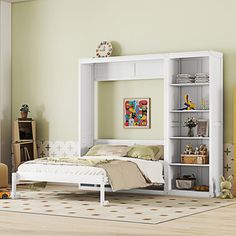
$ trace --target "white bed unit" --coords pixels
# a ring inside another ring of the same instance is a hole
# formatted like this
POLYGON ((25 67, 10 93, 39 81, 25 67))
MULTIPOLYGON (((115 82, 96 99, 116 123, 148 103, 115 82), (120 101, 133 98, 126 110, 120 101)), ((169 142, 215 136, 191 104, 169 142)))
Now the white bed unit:
MULTIPOLYGON (((79 137, 81 154, 84 154, 94 142, 94 118, 93 114, 95 106, 93 100, 89 100, 89 107, 85 101, 89 97, 93 99, 94 94, 93 85, 94 81, 103 81, 160 79, 164 79, 164 122, 164 138, 165 152, 164 169, 165 187, 163 193, 168 194, 196 196, 212 196, 219 195, 219 177, 223 172, 222 158, 223 150, 223 57, 222 53, 211 51, 199 51, 195 52, 171 53, 151 55, 125 56, 120 57, 80 59, 80 89, 86 96, 80 96, 79 115, 80 113, 79 126, 79 137), (183 153, 185 145, 189 143, 195 145, 206 144, 209 150, 209 164, 205 165, 185 165, 180 162, 180 154, 183 153), (186 137, 186 127, 183 127, 183 121, 189 116, 193 116, 199 119, 204 119, 209 121, 209 136, 205 137, 186 137), (176 177, 192 173, 196 175, 198 185, 209 185, 209 192, 185 191, 176 189, 175 182, 176 177), (186 73, 190 74, 201 73, 209 73, 210 78, 209 83, 176 84, 176 76, 179 73, 186 73), (184 102, 184 94, 189 94, 190 98, 198 105, 195 111, 179 111, 184 102), (210 109, 202 110, 200 106, 202 99, 208 100, 210 109)), ((119 140, 115 140, 109 143, 119 143, 119 140)), ((144 191, 149 193, 149 189, 144 191)))
MULTIPOLYGON (((223 147, 223 61, 221 53, 209 51, 202 51, 200 52, 173 53, 150 55, 132 56, 86 59, 80 60, 79 67, 79 128, 78 132, 79 146, 79 156, 84 155, 90 147, 96 143, 125 144, 143 144, 147 145, 160 144, 164 144, 165 148, 164 155, 164 176, 165 182, 163 194, 169 194, 191 196, 214 196, 219 194, 219 177, 223 171, 222 161, 223 147), (95 124, 94 85, 94 81, 135 80, 140 79, 164 79, 164 92, 165 96, 164 113, 164 135, 163 140, 95 140, 94 122, 95 124), (185 165, 181 164, 179 158, 187 142, 192 142, 196 145, 202 144, 206 144, 209 149, 210 156, 209 157, 210 161, 208 165, 185 165), (198 137, 189 138, 184 135, 185 129, 181 126, 185 116, 190 113, 195 116, 209 120, 209 136, 204 138, 198 137), (199 184, 209 185, 210 189, 209 192, 201 192, 177 190, 175 184, 175 178, 182 174, 191 174, 193 171, 196 176, 199 184), (175 78, 178 73, 198 73, 201 72, 209 72, 211 82, 202 84, 175 84, 175 78), (198 110, 191 112, 182 112, 178 110, 183 102, 182 97, 187 92, 198 104, 204 96, 209 99, 209 109, 204 111, 198 110)), ((59 173, 36 174, 19 171, 12 174, 12 197, 14 198, 16 194, 16 184, 22 180, 42 181, 66 183, 87 184, 92 184, 99 187, 101 204, 105 204, 105 185, 108 184, 108 178, 104 174, 98 175, 62 175, 59 173)), ((160 191, 154 190, 138 190, 135 192, 140 192, 160 194, 160 191)))

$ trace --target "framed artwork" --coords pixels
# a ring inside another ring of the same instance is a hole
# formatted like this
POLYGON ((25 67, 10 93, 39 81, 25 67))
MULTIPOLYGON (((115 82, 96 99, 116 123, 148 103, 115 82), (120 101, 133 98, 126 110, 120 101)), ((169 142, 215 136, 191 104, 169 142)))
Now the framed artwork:
POLYGON ((126 128, 146 128, 146 129, 150 128, 150 98, 125 98, 123 102, 123 108, 124 112, 123 117, 124 117, 123 122, 123 127, 126 128))
POLYGON ((197 131, 197 136, 202 137, 207 137, 209 136, 208 131, 208 120, 200 120, 202 119, 198 120, 197 131))

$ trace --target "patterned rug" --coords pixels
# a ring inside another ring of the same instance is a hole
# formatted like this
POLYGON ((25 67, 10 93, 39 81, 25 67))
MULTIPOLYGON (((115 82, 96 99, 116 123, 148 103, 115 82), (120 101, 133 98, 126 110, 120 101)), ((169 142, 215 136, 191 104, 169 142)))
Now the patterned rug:
POLYGON ((7 211, 14 212, 60 216, 69 217, 74 217, 90 219, 116 221, 150 224, 156 224, 192 215, 230 205, 236 203, 236 200, 223 200, 216 198, 194 198, 184 197, 162 196, 145 195, 125 193, 107 193, 106 196, 110 203, 106 206, 100 206, 99 202, 99 193, 92 192, 88 193, 83 192, 53 191, 20 191, 20 198, 14 200, 10 199, 4 200, 0 200, 0 211, 7 211))

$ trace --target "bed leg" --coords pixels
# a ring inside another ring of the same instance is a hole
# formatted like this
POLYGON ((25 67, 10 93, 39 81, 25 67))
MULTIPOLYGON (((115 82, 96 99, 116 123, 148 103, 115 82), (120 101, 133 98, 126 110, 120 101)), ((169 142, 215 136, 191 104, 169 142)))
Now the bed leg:
POLYGON ((12 173, 12 187, 11 198, 14 199, 16 198, 16 192, 17 178, 17 174, 16 173, 12 173))
POLYGON ((105 198, 105 184, 103 181, 100 185, 100 205, 102 206, 110 204, 109 203, 109 201, 106 201, 105 198))

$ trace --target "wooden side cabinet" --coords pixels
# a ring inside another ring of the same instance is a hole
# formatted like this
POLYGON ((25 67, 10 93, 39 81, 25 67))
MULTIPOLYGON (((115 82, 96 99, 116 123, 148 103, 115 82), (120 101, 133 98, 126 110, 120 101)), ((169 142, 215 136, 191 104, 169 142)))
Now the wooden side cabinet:
POLYGON ((37 154, 36 133, 36 121, 32 120, 15 120, 13 124, 13 154, 13 171, 16 171, 19 165, 22 163, 26 161, 33 160, 37 158, 37 154))

